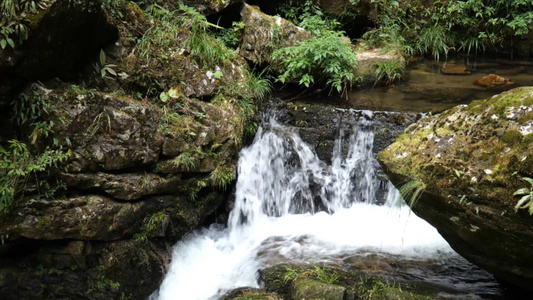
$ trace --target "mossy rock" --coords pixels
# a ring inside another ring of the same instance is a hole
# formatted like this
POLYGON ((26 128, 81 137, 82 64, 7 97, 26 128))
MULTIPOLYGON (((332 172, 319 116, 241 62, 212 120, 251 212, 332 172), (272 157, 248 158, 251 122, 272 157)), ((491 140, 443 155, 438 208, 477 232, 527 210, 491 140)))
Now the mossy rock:
POLYGON ((467 259, 510 283, 527 287, 533 279, 533 254, 523 250, 533 247, 533 218, 523 211, 514 212, 517 199, 512 195, 516 190, 527 185, 520 177, 533 177, 533 137, 533 122, 530 116, 533 111, 533 87, 522 87, 505 92, 485 100, 480 100, 453 108, 438 115, 425 117, 409 127, 386 149, 378 155, 378 159, 385 168, 392 182, 399 188, 409 182, 420 181, 425 188, 419 199, 405 199, 416 200, 413 211, 436 227, 453 248, 467 259))
POLYGON ((307 278, 304 278, 295 280, 292 284, 291 299, 312 299, 335 300, 342 300, 345 298, 345 294, 346 288, 336 285, 330 284, 307 278))

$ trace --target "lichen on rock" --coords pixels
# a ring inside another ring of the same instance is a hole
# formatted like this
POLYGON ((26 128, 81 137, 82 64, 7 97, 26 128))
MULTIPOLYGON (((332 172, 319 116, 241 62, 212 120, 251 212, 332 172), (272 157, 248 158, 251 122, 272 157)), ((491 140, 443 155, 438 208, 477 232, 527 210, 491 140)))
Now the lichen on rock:
POLYGON ((524 87, 508 91, 488 99, 475 101, 468 105, 461 105, 435 116, 426 116, 406 129, 395 142, 377 156, 384 166, 391 180, 399 188, 413 179, 424 183, 425 189, 412 208, 414 212, 434 225, 455 250, 470 261, 491 272, 501 279, 527 288, 533 277, 533 255, 524 250, 533 246, 533 219, 526 213, 520 211, 516 214, 513 209, 516 203, 513 193, 524 184, 521 177, 533 177, 533 146, 530 136, 533 125, 531 118, 533 110, 533 87, 524 87))

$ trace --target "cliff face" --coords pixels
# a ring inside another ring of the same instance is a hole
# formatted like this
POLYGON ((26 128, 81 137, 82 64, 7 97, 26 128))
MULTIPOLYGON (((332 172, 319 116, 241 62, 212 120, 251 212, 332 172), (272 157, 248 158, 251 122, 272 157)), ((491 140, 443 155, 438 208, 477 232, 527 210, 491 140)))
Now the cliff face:
POLYGON ((395 142, 378 155, 392 182, 399 188, 404 188, 406 200, 411 201, 413 211, 436 227, 442 235, 459 254, 505 281, 528 289, 533 278, 532 253, 528 251, 533 245, 533 218, 524 210, 513 210, 519 198, 512 194, 520 188, 528 188, 528 183, 520 178, 533 176, 532 138, 533 134, 533 88, 525 87, 512 90, 485 100, 475 101, 467 106, 459 106, 435 116, 425 117, 409 127, 395 142))
POLYGON ((254 111, 256 98, 250 86, 253 79, 243 59, 192 25, 208 26, 202 15, 170 1, 165 5, 176 7, 172 13, 164 8, 145 12, 129 1, 95 1, 49 1, 30 16, 29 38, 16 47, 0 50, 0 68, 6 76, 0 78, 6 88, 2 90, 3 117, 1 174, 4 179, 0 215, 0 293, 2 299, 54 298, 87 299, 144 299, 158 287, 166 271, 172 245, 187 233, 222 213, 227 186, 235 179, 235 161, 245 130, 254 111), (195 38, 216 50, 214 57, 199 50, 194 43, 195 38), (5 197, 5 191, 12 191, 12 198, 5 197), (188 23, 195 18, 198 24, 188 23))

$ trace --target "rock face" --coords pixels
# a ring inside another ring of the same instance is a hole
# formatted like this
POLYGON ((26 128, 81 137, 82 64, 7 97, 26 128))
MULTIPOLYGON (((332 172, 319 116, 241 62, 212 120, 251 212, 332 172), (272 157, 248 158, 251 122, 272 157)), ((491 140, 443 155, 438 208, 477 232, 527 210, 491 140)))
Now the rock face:
MULTIPOLYGON (((192 33, 184 20, 190 20, 190 12, 176 11, 171 21, 154 18, 130 1, 101 1, 53 1, 38 11, 28 39, 15 50, 0 50, 0 80, 7 85, 0 92, 9 96, 0 113, 9 131, 0 130, 1 151, 10 149, 5 141, 17 138, 38 161, 45 148, 69 154, 66 162, 54 164, 48 171, 21 181, 11 205, 7 209, 0 201, 0 299, 146 299, 160 284, 166 271, 172 245, 186 234, 220 215, 227 193, 224 188, 235 180, 236 155, 242 144, 246 121, 254 113, 255 97, 248 87, 250 76, 243 59, 224 47, 226 59, 206 61, 197 51, 195 57, 188 41, 192 33), (77 31, 81 25, 99 31, 98 36, 77 31), (49 190, 58 180, 61 192, 53 194, 49 190), (143 48, 148 39, 151 48, 143 48), (169 27, 177 31, 168 34, 169 27), (68 84, 60 80, 70 79, 68 84)), ((4 164, 0 170, 2 178, 8 174, 4 164)), ((216 46, 212 37, 204 36, 204 40, 216 46)), ((165 5, 173 6, 173 1, 165 1, 165 5)), ((171 14, 162 8, 158 13, 171 14)))
POLYGON ((242 21, 245 25, 245 28, 240 49, 239 50, 240 54, 245 58, 257 64, 265 63, 269 64, 272 63, 272 53, 275 49, 293 46, 300 41, 310 39, 311 35, 305 30, 278 16, 269 16, 260 11, 258 7, 252 6, 245 4, 241 12, 242 21))
POLYGON ((521 210, 515 213, 513 208, 519 199, 512 194, 518 189, 528 186, 520 177, 533 177, 533 88, 525 87, 512 90, 485 100, 475 101, 467 106, 459 106, 435 116, 425 117, 409 127, 394 143, 378 155, 392 182, 399 188, 409 182, 411 192, 416 190, 423 191, 418 199, 412 199, 407 195, 407 201, 415 201, 412 208, 415 213, 434 225, 455 250, 467 259, 508 282, 528 289, 533 279, 533 254, 527 250, 533 248, 533 218, 526 212, 521 210))

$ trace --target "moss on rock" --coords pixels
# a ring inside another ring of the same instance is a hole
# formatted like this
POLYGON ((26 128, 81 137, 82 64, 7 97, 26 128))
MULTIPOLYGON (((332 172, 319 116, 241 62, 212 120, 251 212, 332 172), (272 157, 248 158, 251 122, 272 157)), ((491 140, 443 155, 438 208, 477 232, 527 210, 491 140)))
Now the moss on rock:
POLYGON ((533 176, 531 136, 533 132, 533 122, 527 117, 533 110, 533 87, 524 87, 505 92, 488 99, 475 101, 467 106, 461 105, 435 116, 427 116, 411 126, 391 145, 377 156, 384 166, 391 180, 398 188, 413 179, 423 182, 427 187, 412 210, 436 227, 456 251, 474 263, 515 284, 524 285, 533 278, 533 256, 523 250, 533 246, 533 219, 521 212, 515 213, 513 208, 517 200, 513 196, 513 192, 522 186, 521 176, 533 176))

